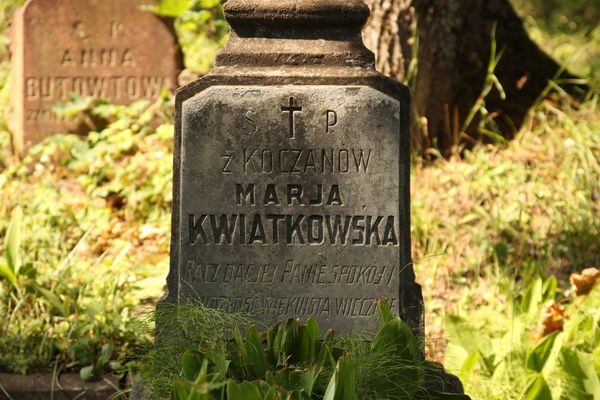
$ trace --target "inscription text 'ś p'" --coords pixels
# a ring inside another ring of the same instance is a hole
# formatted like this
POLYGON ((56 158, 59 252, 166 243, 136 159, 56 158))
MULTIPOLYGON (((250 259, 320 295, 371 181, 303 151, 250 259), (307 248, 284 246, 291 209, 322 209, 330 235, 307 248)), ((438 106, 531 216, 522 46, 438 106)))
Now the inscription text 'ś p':
POLYGON ((296 105, 294 97, 289 97, 289 106, 281 106, 282 113, 288 113, 289 128, 289 132, 290 138, 295 139, 295 133, 294 112, 302 112, 303 108, 296 105))

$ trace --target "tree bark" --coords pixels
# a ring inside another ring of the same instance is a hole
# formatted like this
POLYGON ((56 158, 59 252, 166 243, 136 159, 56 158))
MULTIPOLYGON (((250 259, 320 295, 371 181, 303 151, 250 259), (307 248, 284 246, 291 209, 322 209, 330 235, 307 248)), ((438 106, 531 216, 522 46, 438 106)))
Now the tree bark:
POLYGON ((365 43, 377 55, 377 68, 381 72, 399 80, 407 81, 412 90, 413 106, 417 118, 413 118, 414 126, 413 145, 422 151, 432 146, 440 149, 444 155, 448 155, 461 139, 467 143, 486 137, 486 131, 478 128, 483 114, 479 113, 465 129, 464 124, 474 106, 478 104, 494 117, 492 130, 497 130, 504 138, 511 139, 520 127, 528 111, 544 91, 552 79, 571 77, 568 73, 563 73, 560 66, 539 48, 528 36, 521 21, 508 0, 365 0, 371 11, 371 17, 363 32, 365 43), (491 90, 482 102, 478 102, 485 86, 490 83, 488 71, 493 40, 502 55, 494 71, 505 93, 505 97, 496 89, 491 90), (495 30, 495 41, 492 35, 495 30))

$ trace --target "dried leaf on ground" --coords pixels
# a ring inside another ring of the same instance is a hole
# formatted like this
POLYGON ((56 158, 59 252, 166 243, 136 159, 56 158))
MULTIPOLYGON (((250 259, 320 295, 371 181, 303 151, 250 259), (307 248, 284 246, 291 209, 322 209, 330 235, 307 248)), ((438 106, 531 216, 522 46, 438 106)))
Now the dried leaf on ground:
POLYGON ((564 323, 565 319, 567 319, 564 306, 553 301, 550 301, 544 304, 541 317, 541 324, 540 337, 544 337, 554 332, 559 331, 559 332, 563 331, 564 323))
POLYGON ((600 279, 600 269, 596 268, 586 268, 579 274, 575 273, 571 275, 569 279, 571 284, 571 290, 575 296, 580 296, 588 294, 592 290, 595 285, 600 279))

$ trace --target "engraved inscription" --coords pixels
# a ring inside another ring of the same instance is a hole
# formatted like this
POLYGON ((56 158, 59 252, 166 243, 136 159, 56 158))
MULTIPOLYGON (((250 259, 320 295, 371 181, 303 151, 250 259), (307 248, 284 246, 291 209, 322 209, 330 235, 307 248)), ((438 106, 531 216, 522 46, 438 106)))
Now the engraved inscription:
POLYGON ((395 216, 370 215, 310 214, 271 214, 188 214, 189 245, 229 245, 233 244, 250 245, 322 245, 361 246, 397 246, 399 242, 395 216))
POLYGON ((81 21, 74 21, 72 25, 72 36, 76 39, 83 40, 88 38, 89 36, 86 31, 86 29, 85 24, 81 21))
POLYGON ((247 174, 331 174, 368 173, 373 152, 372 149, 344 149, 313 149, 291 148, 277 149, 245 148, 240 152, 233 153, 231 166, 247 174))
POLYGON ((218 263, 214 264, 199 261, 189 260, 186 265, 185 276, 188 282, 251 284, 277 283, 282 284, 321 285, 319 286, 336 285, 352 286, 365 284, 389 286, 392 281, 395 268, 391 266, 375 265, 344 265, 312 264, 301 264, 294 260, 287 260, 284 265, 272 264, 249 264, 245 263, 233 264, 218 263))
POLYGON ((295 138, 295 122, 294 117, 296 112, 302 112, 303 108, 299 106, 295 105, 295 97, 289 97, 289 106, 281 106, 282 113, 288 113, 289 137, 293 139, 295 138))
POLYGON ((25 117, 27 121, 31 121, 36 122, 34 121, 47 122, 55 122, 59 121, 59 118, 55 112, 51 110, 47 109, 30 109, 25 111, 27 112, 25 117))
POLYGON ((141 97, 154 98, 158 96, 164 88, 170 87, 170 83, 168 77, 154 76, 111 76, 107 77, 88 76, 63 77, 28 77, 25 82, 25 100, 68 100, 71 93, 99 98, 111 98, 117 100, 134 100, 141 97))
POLYGON ((255 121, 256 115, 256 113, 252 110, 248 110, 245 115, 245 119, 248 126, 248 128, 244 132, 248 135, 252 135, 258 132, 258 127, 255 121))
POLYGON ((338 120, 337 119, 337 114, 335 111, 331 110, 327 110, 326 113, 326 133, 334 132, 333 131, 333 127, 337 125, 338 120))
POLYGON ((109 29, 109 35, 111 39, 117 39, 121 36, 122 36, 124 28, 124 24, 122 22, 118 21, 111 21, 109 29))
POLYGON ((401 249, 406 248, 403 217, 399 212, 400 193, 399 180, 400 173, 398 132, 399 102, 370 89, 330 87, 219 87, 209 89, 183 105, 181 175, 178 254, 179 301, 195 301, 209 307, 250 314, 268 325, 281 318, 316 316, 320 324, 347 332, 354 328, 365 329, 376 324, 376 303, 387 297, 395 310, 399 309, 401 249), (222 112, 223 116, 210 113, 222 112))
POLYGON ((117 105, 128 105, 139 100, 155 101, 164 92, 173 93, 177 86, 177 77, 183 66, 179 46, 175 32, 156 15, 140 5, 140 0, 101 0, 96 1, 74 0, 30 0, 15 17, 16 26, 23 27, 16 31, 12 45, 14 54, 20 57, 13 57, 14 92, 11 97, 14 113, 15 146, 20 153, 52 134, 59 132, 87 133, 87 124, 82 124, 79 117, 74 118, 57 116, 53 110, 57 104, 72 101, 75 95, 107 100, 117 105))
POLYGON ((84 67, 88 68, 97 67, 134 67, 136 63, 131 49, 119 49, 101 48, 99 49, 89 48, 83 49, 64 49, 60 58, 60 64, 65 67, 84 67))
MULTIPOLYGON (((249 297, 235 296, 221 296, 217 297, 203 296, 198 301, 205 306, 220 309, 229 312, 241 312, 256 316, 270 316, 275 317, 283 315, 292 315, 297 317, 313 316, 322 317, 339 316, 356 318, 361 317, 372 317, 376 315, 377 303, 380 299, 376 297, 360 297, 356 298, 340 297, 280 297, 258 296, 249 297)), ((390 305, 394 308, 398 307, 398 299, 390 299, 390 305)))

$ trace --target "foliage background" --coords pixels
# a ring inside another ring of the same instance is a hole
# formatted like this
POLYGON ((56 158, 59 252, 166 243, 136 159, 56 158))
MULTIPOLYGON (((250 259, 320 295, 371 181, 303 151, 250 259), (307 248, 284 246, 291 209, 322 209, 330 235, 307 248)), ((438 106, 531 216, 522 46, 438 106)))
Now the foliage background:
MULTIPOLYGON (((600 369, 600 302, 597 288, 587 295, 575 296, 568 277, 587 267, 600 267, 600 113, 597 94, 592 93, 584 103, 578 105, 558 94, 535 105, 517 138, 509 144, 481 145, 446 160, 429 161, 414 157, 412 165, 413 254, 418 280, 423 286, 426 303, 428 357, 443 362, 462 377, 469 394, 478 399, 545 399, 544 384, 555 398, 586 398, 595 389, 600 369), (554 336, 542 370, 529 362, 544 342, 543 327, 555 319, 564 332, 554 336), (593 369, 577 367, 580 361, 593 369)), ((8 125, 10 84, 7 26, 17 1, 0 0, 2 38, 0 53, 0 198, 0 265, 10 265, 7 236, 11 219, 21 235, 15 285, 0 277, 0 370, 22 373, 56 368, 81 370, 87 378, 124 367, 151 339, 151 329, 136 317, 149 310, 163 291, 168 262, 172 161, 172 100, 168 96, 122 108, 87 98, 61 107, 63 111, 101 114, 112 122, 85 137, 61 134, 52 137, 34 148, 21 160, 12 155, 8 125)), ((600 83, 600 4, 581 0, 514 0, 534 40, 572 70, 589 80, 596 89, 600 83)), ((157 12, 174 17, 189 72, 201 76, 211 68, 216 50, 226 41, 228 30, 217 0, 164 1, 158 4, 157 12)))

